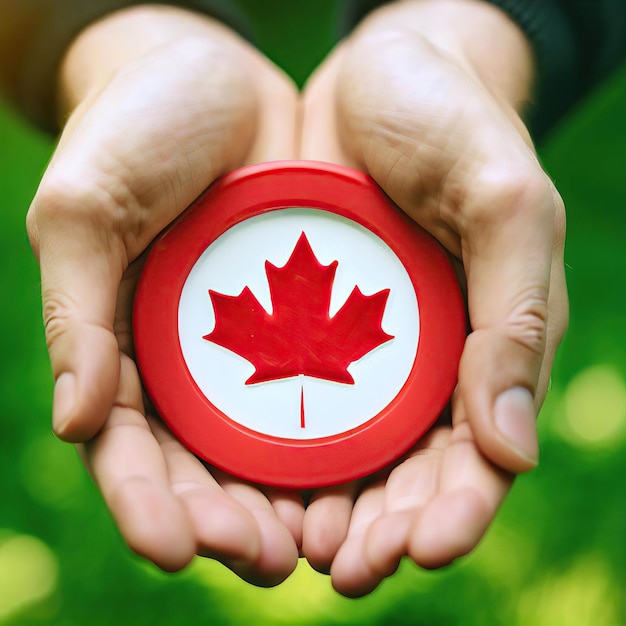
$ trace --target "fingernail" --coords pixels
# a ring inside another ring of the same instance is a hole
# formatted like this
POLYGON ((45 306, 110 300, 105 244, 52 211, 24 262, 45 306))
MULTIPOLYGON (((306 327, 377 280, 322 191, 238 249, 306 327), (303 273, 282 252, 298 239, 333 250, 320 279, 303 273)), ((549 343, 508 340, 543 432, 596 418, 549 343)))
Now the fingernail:
POLYGON ((70 372, 65 372, 60 375, 55 383, 53 405, 53 423, 54 431, 58 434, 62 434, 71 418, 75 400, 75 392, 76 386, 74 377, 70 372))
POLYGON ((504 441, 514 452, 534 465, 538 464, 539 454, 536 426, 536 413, 532 395, 527 389, 520 387, 514 387, 498 395, 494 408, 495 425, 504 441))

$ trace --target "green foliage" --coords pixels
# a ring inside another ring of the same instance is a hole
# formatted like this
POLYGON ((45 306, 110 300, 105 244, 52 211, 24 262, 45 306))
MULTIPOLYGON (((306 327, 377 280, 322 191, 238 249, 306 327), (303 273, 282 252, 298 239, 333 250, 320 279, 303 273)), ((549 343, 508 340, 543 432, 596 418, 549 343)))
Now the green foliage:
MULTIPOLYGON (((542 464, 534 473, 519 478, 490 532, 473 555, 441 572, 422 572, 408 562, 372 596, 351 602, 334 594, 327 579, 302 564, 292 579, 276 589, 262 590, 244 584, 219 565, 199 560, 182 575, 164 575, 128 553, 72 448, 54 439, 48 426, 52 388, 41 324, 37 266, 30 252, 23 224, 25 213, 52 148, 52 141, 28 128, 7 110, 0 110, 0 197, 2 201, 0 304, 0 465, 0 624, 74 626, 217 624, 389 625, 393 624, 543 626, 613 626, 626 623, 626 602, 622 587, 626 576, 626 496, 622 484, 626 469, 626 295, 624 276, 626 125, 626 72, 620 72, 566 121, 543 146, 541 156, 568 206, 567 270, 572 307, 571 326, 555 365, 551 391, 541 416, 542 464)), ((253 10, 260 44, 300 82, 331 45, 332 29, 329 16, 315 32, 316 16, 326 15, 332 2, 302 3, 313 7, 298 25, 289 23, 286 12, 268 16, 257 2, 241 0, 253 10)))

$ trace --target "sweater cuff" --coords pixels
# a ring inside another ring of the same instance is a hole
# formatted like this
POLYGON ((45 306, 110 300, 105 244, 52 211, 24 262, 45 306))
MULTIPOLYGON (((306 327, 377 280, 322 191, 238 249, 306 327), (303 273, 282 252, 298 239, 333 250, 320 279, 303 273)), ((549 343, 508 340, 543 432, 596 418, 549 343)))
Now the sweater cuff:
POLYGON ((505 12, 525 33, 533 49, 535 59, 536 75, 532 101, 524 116, 531 133, 536 139, 540 139, 555 122, 561 117, 578 95, 577 66, 578 62, 576 36, 568 18, 553 0, 527 0, 523 2, 516 0, 487 0, 505 12))

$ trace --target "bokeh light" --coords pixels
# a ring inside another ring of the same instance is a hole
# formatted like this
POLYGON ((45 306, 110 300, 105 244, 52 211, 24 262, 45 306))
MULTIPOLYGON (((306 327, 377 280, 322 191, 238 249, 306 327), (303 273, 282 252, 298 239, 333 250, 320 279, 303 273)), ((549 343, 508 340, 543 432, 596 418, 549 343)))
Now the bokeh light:
POLYGON ((33 536, 8 534, 0 538, 0 620, 46 598, 54 591, 57 584, 58 572, 57 560, 51 549, 39 539, 33 536))
POLYGON ((621 624, 618 611, 619 601, 622 590, 612 577, 609 569, 600 555, 592 554, 582 556, 568 568, 562 571, 554 570, 536 572, 536 581, 520 594, 516 624, 511 626, 578 626, 582 625, 615 626, 621 624))
POLYGON ((616 450, 622 447, 626 440, 626 381, 616 368, 607 364, 598 364, 585 369, 576 375, 569 383, 562 398, 561 415, 558 423, 561 434, 570 443, 576 446, 608 450, 616 450))

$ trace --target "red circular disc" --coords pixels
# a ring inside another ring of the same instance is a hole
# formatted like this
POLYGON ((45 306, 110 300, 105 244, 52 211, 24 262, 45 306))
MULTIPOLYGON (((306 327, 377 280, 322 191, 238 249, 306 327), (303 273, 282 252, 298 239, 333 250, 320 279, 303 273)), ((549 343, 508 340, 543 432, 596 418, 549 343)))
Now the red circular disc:
POLYGON ((458 364, 465 338, 465 310, 452 265, 438 243, 395 207, 368 176, 347 168, 318 162, 284 161, 242 168, 220 179, 153 245, 136 293, 133 324, 137 360, 145 388, 160 416, 180 441, 203 460, 232 474, 257 483, 303 489, 342 483, 369 475, 400 457, 427 431, 447 405, 457 380, 458 364))

